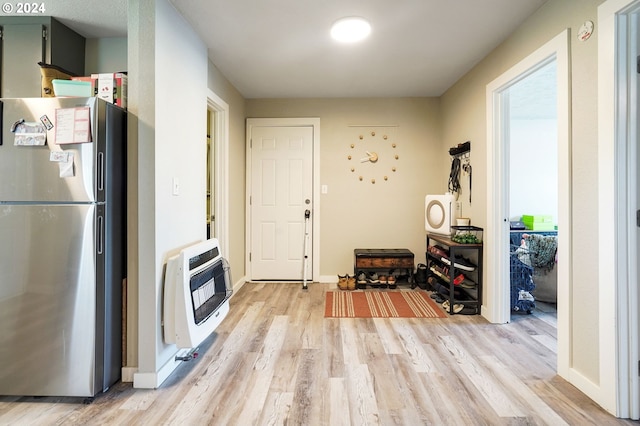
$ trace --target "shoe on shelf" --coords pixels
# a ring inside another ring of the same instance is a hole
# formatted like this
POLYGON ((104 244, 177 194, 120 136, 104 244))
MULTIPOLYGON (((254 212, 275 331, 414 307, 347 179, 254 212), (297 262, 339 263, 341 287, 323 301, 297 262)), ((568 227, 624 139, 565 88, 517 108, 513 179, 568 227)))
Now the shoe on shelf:
POLYGON ((376 272, 370 272, 367 279, 368 283, 375 284, 379 284, 380 281, 376 272))
POLYGON ((438 281, 433 276, 429 276, 431 277, 428 277, 428 284, 432 290, 435 290, 436 288, 436 284, 438 284, 438 281))
POLYGON ((428 246, 428 252, 434 255, 435 257, 442 258, 442 257, 447 258, 449 257, 449 252, 441 246, 438 245, 428 246))
POLYGON ((387 284, 387 280, 388 280, 386 275, 381 275, 380 274, 379 279, 380 284, 385 284, 385 285, 387 284))
POLYGON ((468 289, 473 289, 477 287, 477 283, 465 277, 463 281, 460 283, 460 287, 468 289))
POLYGON ((357 278, 357 283, 360 284, 366 284, 367 282, 367 277, 364 271, 358 271, 357 278))
POLYGON ((387 282, 389 286, 396 286, 396 279, 394 275, 389 275, 387 279, 387 282))
MULTIPOLYGON (((457 254, 454 262, 454 266, 459 269, 467 271, 475 271, 476 265, 471 262, 467 259, 457 254)), ((451 265, 450 259, 442 256, 441 260, 444 264, 451 265)))
POLYGON ((434 300, 437 303, 443 303, 446 299, 441 295, 438 293, 434 292, 430 294, 430 298, 434 300))
POLYGON ((344 275, 345 276, 338 275, 338 283, 337 285, 340 290, 347 290, 348 288, 348 274, 344 275))
POLYGON ((442 269, 436 266, 433 266, 430 268, 431 272, 432 272, 446 282, 449 283, 450 280, 447 272, 446 272, 442 269))
POLYGON ((475 269, 478 266, 470 260, 471 259, 466 258, 461 255, 455 255, 455 257, 454 262, 463 264, 463 265, 471 267, 475 269))
POLYGON ((464 306, 464 307, 459 313, 463 315, 473 315, 477 314, 477 311, 475 307, 471 306, 464 306))
POLYGON ((350 290, 355 290, 356 288, 356 280, 355 276, 351 276, 347 275, 347 289, 350 290))
MULTIPOLYGON (((464 309, 464 305, 462 304, 454 304, 453 307, 453 313, 459 313, 464 309)), ((450 312, 450 304, 449 300, 444 300, 444 302, 442 304, 443 308, 448 312, 450 312)))

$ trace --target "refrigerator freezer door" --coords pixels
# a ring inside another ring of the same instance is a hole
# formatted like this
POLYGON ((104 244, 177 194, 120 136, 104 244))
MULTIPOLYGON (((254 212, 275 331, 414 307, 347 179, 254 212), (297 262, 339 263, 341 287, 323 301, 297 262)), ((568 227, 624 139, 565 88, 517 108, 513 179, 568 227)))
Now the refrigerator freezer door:
POLYGON ((101 349, 96 307, 96 298, 100 292, 100 283, 95 281, 96 257, 94 250, 94 227, 97 206, 88 204, 74 205, 0 205, 0 238, 3 243, 0 247, 0 395, 83 396, 93 396, 102 389, 102 384, 96 376, 96 352, 101 349))
POLYGON ((97 130, 98 126, 96 98, 27 98, 23 99, 3 99, 3 143, 0 147, 0 203, 11 202, 97 202, 96 191, 99 180, 95 173, 99 159, 103 154, 98 154, 97 130), (86 107, 91 107, 90 122, 92 134, 90 143, 77 143, 60 145, 56 143, 56 110, 62 108, 86 107), (47 140, 45 146, 14 146, 15 134, 11 132, 12 125, 21 120, 30 123, 49 123, 54 126, 47 131, 47 140), (70 177, 61 173, 61 157, 72 158, 70 177))

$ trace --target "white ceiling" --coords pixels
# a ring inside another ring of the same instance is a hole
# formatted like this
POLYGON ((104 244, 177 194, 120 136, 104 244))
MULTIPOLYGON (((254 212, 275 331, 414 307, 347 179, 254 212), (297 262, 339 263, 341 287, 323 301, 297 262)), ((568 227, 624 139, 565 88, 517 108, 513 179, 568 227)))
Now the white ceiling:
POLYGON ((246 98, 311 97, 406 97, 439 96, 514 31, 525 19, 539 8, 546 0, 370 0, 170 0, 199 34, 209 48, 209 56, 217 67, 246 98), (339 18, 356 15, 369 19, 373 32, 365 42, 355 45, 341 45, 332 41, 329 34, 331 24, 339 18))
MULTIPOLYGON (((324 97, 410 97, 439 96, 499 44, 547 0, 404 0, 397 2, 382 0, 170 0, 205 42, 212 61, 245 98, 324 97), (365 42, 354 45, 339 45, 329 38, 330 25, 339 18, 353 15, 365 17, 372 24, 372 34, 365 42)), ((48 0, 46 14, 56 17, 86 37, 126 36, 127 0, 48 0)))

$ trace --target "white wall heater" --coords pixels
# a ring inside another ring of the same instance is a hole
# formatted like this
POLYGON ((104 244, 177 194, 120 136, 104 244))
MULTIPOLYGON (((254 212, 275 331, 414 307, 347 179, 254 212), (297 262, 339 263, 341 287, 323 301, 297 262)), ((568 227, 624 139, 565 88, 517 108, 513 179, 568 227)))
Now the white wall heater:
POLYGON ((232 293, 232 286, 228 262, 221 256, 218 239, 211 239, 182 249, 179 254, 170 258, 167 264, 164 292, 164 309, 163 322, 165 343, 174 344, 179 348, 195 348, 214 331, 226 316, 229 311, 229 299, 232 293))

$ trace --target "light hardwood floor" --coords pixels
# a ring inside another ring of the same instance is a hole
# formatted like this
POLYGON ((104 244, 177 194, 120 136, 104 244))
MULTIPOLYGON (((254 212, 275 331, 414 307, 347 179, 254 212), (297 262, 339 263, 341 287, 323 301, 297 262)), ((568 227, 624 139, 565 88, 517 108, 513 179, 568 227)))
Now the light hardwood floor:
POLYGON ((455 316, 442 319, 324 319, 324 294, 336 285, 311 283, 307 291, 302 290, 301 284, 281 283, 247 283, 230 299, 231 311, 216 332, 200 346, 200 357, 179 367, 158 390, 133 389, 130 383, 119 383, 89 404, 70 398, 0 397, 0 424, 35 425, 155 425, 159 424, 200 425, 520 425, 528 424, 579 425, 638 424, 612 417, 572 386, 555 374, 556 344, 554 314, 538 311, 532 315, 514 315, 512 323, 505 325, 488 324, 481 316, 455 316))

